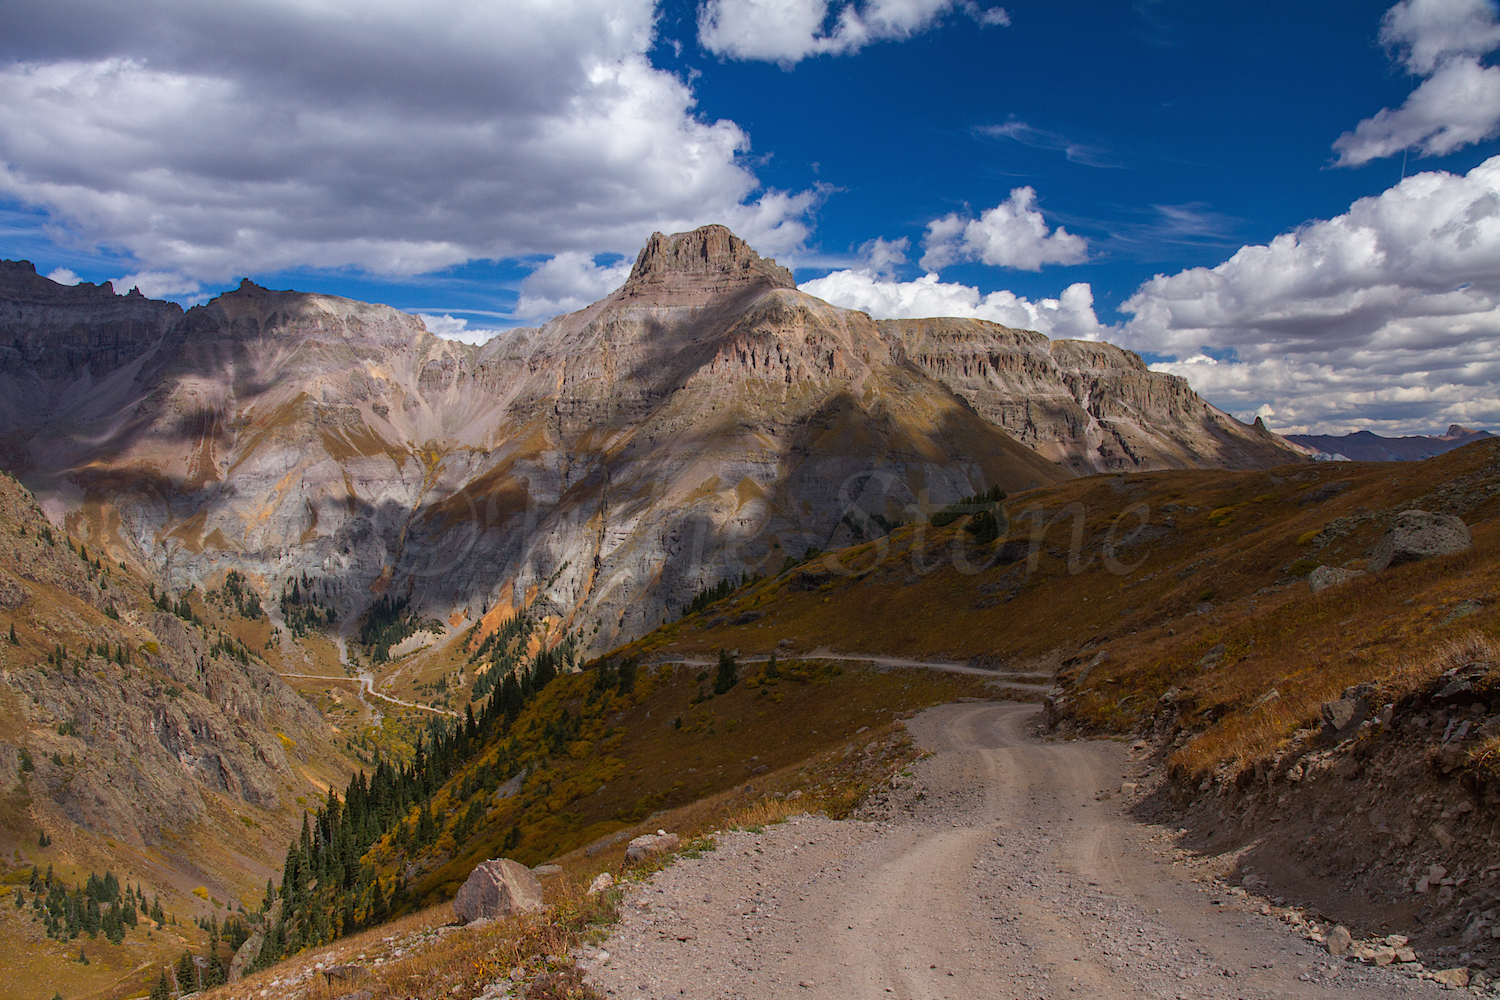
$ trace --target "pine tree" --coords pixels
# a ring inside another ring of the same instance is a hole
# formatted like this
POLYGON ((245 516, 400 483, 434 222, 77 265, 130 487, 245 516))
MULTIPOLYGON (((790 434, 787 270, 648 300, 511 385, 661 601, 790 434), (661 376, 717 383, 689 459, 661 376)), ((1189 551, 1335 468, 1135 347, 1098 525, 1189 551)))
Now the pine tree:
POLYGON ((227 973, 220 957, 215 951, 212 956, 208 967, 205 972, 203 984, 205 988, 223 985, 227 980, 227 973))
POLYGON ((775 679, 779 678, 779 670, 776 657, 776 653, 773 649, 769 656, 765 671, 766 678, 775 679))
POLYGON ((163 971, 160 976, 156 984, 152 989, 150 995, 150 1000, 171 1000, 171 994, 172 990, 165 971, 163 971))
POLYGON ((20 645, 14 624, 12 623, 9 630, 9 640, 12 645, 20 646, 20 645))
POLYGON ((734 687, 738 681, 736 660, 734 656, 721 648, 719 652, 719 661, 714 686, 715 695, 722 695, 734 687))
POLYGON ((196 968, 191 951, 185 949, 178 963, 176 971, 177 986, 180 992, 194 992, 197 988, 197 979, 196 968))

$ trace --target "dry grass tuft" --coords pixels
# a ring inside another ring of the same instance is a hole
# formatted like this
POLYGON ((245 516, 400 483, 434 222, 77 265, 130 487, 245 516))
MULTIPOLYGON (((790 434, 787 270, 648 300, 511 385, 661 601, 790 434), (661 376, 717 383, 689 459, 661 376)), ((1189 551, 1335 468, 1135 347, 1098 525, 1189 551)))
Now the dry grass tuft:
POLYGON ((729 822, 729 828, 761 828, 783 822, 790 816, 806 812, 806 805, 796 801, 791 801, 765 798, 751 804, 738 812, 729 822))
POLYGON ((271 989, 277 996, 305 1000, 335 1000, 358 989, 376 1000, 399 997, 473 999, 493 983, 519 970, 527 985, 524 996, 541 1000, 599 1000, 599 994, 583 983, 582 975, 565 956, 616 918, 617 894, 590 896, 572 882, 548 885, 549 909, 537 914, 518 915, 472 929, 452 925, 448 906, 433 907, 296 957, 271 969, 204 994, 205 1000, 258 1000, 262 990, 271 989), (342 979, 327 977, 314 967, 321 962, 326 967, 353 963, 365 971, 354 985, 342 979), (390 960, 374 964, 382 956, 390 960))

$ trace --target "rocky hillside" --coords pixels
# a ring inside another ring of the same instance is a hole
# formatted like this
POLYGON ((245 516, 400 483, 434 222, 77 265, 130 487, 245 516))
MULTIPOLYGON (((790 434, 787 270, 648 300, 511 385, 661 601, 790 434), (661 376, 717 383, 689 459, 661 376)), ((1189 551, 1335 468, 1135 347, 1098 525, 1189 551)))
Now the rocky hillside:
POLYGON ((1099 470, 1263 466, 1295 459, 1282 440, 1209 407, 1180 379, 1150 372, 1137 356, 1106 345, 1063 342, 974 320, 877 321, 797 292, 790 274, 721 228, 651 238, 624 287, 594 306, 474 347, 435 339, 415 316, 339 298, 242 286, 190 311, 87 285, 64 289, 16 263, 0 264, 0 341, 15 343, 0 366, 0 435, 9 467, 37 492, 54 523, 176 589, 234 567, 271 603, 289 578, 308 574, 348 621, 382 592, 411 597, 414 609, 460 630, 500 602, 536 602, 601 650, 673 617, 704 586, 779 567, 808 548, 843 544, 989 486, 1017 490, 1099 470))
POLYGON ((209 897, 254 908, 300 820, 302 805, 330 783, 347 781, 348 769, 320 715, 254 654, 203 620, 209 610, 179 596, 153 603, 150 585, 100 551, 51 527, 30 493, 6 475, 0 478, 0 634, 0 852, 23 867, 53 865, 71 882, 73 872, 114 870, 121 880, 146 884, 183 918, 213 911, 209 897))
POLYGON ((1195 852, 1220 858, 1244 886, 1325 914, 1365 935, 1409 934, 1422 951, 1454 961, 1494 957, 1500 885, 1492 854, 1500 818, 1500 560, 1500 441, 1480 441, 1439 457, 1411 464, 1337 463, 1237 472, 1191 470, 1090 478, 1024 491, 998 504, 974 503, 876 540, 832 553, 740 590, 623 648, 617 654, 677 660, 731 647, 750 657, 836 654, 957 663, 990 670, 1021 695, 1044 688, 1052 733, 1129 736, 1156 776, 1124 790, 1138 816, 1182 828, 1195 852))

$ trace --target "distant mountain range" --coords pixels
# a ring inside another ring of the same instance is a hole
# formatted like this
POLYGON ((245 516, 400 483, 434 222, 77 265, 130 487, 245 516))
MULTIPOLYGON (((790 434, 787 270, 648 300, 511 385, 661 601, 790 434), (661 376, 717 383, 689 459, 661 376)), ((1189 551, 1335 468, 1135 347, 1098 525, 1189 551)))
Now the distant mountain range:
POLYGON ((1354 432, 1343 436, 1319 435, 1285 435, 1286 440, 1308 449, 1320 458, 1336 460, 1343 459, 1354 461, 1417 461, 1443 454, 1474 441, 1494 437, 1488 430, 1476 430, 1455 424, 1444 435, 1411 436, 1386 438, 1367 431, 1354 432))

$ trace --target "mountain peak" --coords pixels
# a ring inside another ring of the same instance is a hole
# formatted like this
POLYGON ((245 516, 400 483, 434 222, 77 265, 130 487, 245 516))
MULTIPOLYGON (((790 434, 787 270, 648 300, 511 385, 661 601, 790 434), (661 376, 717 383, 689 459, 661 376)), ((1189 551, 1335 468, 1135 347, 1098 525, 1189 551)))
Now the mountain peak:
POLYGON ((724 294, 778 288, 796 289, 796 284, 791 272, 771 259, 762 258, 748 244, 722 225, 709 225, 688 232, 669 235, 655 232, 639 253, 631 274, 622 291, 624 298, 649 298, 656 305, 697 305, 724 294))

